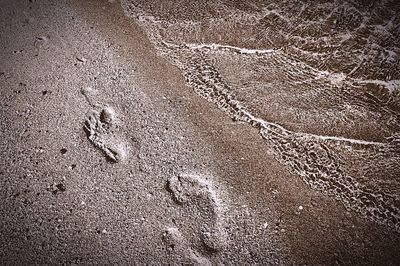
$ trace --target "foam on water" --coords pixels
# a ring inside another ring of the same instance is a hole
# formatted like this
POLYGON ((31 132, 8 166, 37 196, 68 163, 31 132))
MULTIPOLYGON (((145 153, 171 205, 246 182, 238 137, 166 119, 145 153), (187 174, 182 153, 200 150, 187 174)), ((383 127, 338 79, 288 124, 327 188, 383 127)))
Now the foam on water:
POLYGON ((229 45, 222 45, 216 44, 212 43, 214 44, 186 44, 187 47, 191 49, 208 49, 212 50, 225 49, 229 51, 233 51, 237 52, 241 54, 256 54, 271 53, 275 51, 272 49, 250 49, 237 47, 229 45))
POLYGON ((187 83, 195 92, 214 104, 234 120, 247 123, 258 130, 277 160, 299 176, 311 187, 334 197, 350 209, 369 219, 400 231, 400 195, 395 191, 400 191, 400 152, 398 137, 400 130, 400 109, 399 82, 400 76, 399 37, 400 19, 395 15, 400 7, 392 2, 381 2, 368 9, 356 1, 321 4, 312 8, 306 3, 252 1, 242 6, 236 6, 228 1, 207 2, 201 14, 189 19, 196 2, 190 1, 183 3, 183 11, 176 18, 165 6, 157 8, 157 0, 151 6, 141 1, 124 0, 122 5, 127 15, 134 17, 162 56, 181 69, 187 83), (390 180, 379 180, 380 173, 386 173, 390 180), (352 166, 352 160, 362 162, 363 166, 352 166))

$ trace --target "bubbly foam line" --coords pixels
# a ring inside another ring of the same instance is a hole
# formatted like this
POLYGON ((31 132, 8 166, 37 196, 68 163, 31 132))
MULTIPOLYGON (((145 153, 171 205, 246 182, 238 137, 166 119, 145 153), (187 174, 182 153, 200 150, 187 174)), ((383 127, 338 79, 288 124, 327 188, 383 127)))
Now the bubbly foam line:
MULTIPOLYGON (((207 99, 208 98, 211 97, 211 99, 208 99, 217 104, 217 106, 231 106, 235 110, 232 118, 244 122, 248 123, 254 127, 267 129, 269 131, 279 135, 283 135, 296 134, 301 136, 304 138, 314 139, 324 141, 333 141, 342 143, 353 144, 364 146, 378 146, 383 147, 388 144, 381 142, 377 142, 354 139, 335 136, 326 136, 307 133, 301 132, 293 132, 278 124, 264 120, 264 119, 257 117, 245 109, 247 108, 237 101, 226 100, 222 104, 216 99, 212 99, 213 96, 209 95, 204 95, 200 94, 207 99), (276 129, 281 132, 275 132, 276 129)), ((230 92, 219 90, 219 94, 227 96, 230 100, 236 98, 230 92)))
MULTIPOLYGON (((250 54, 257 55, 268 54, 272 54, 280 52, 284 57, 284 54, 281 49, 250 49, 244 48, 228 45, 221 45, 213 43, 209 44, 184 43, 183 45, 190 49, 196 50, 207 49, 216 51, 217 50, 233 50, 236 52, 243 54, 250 54)), ((314 72, 315 78, 315 79, 319 79, 328 77, 334 74, 328 71, 323 71, 302 62, 306 68, 314 72)), ((172 44, 168 43, 170 47, 172 44)), ((176 45, 176 47, 180 47, 178 46, 176 45)))
MULTIPOLYGON (((372 146, 385 146, 386 144, 381 142, 377 142, 361 140, 341 137, 333 136, 327 136, 305 133, 301 132, 297 132, 295 133, 307 137, 322 140, 343 142, 348 143, 359 145, 372 146)), ((270 122, 267 121, 257 117, 252 114, 244 109, 242 105, 240 111, 245 117, 249 119, 251 124, 260 124, 262 128, 267 128, 270 126, 272 126, 279 129, 288 134, 293 134, 296 132, 293 132, 283 127, 278 124, 270 122)))
MULTIPOLYGON (((316 139, 324 141, 332 141, 350 144, 354 144, 364 146, 380 146, 382 147, 388 144, 382 142, 378 142, 362 140, 335 136, 326 136, 308 133, 302 132, 293 132, 276 123, 270 122, 258 117, 254 116, 253 114, 246 110, 245 106, 236 101, 235 100, 233 109, 237 108, 236 109, 235 114, 233 118, 250 124, 254 127, 259 128, 264 128, 273 131, 272 128, 277 129, 282 132, 275 132, 273 133, 287 135, 291 134, 295 134, 300 135, 306 138, 316 139)), ((219 91, 220 95, 225 95, 232 99, 236 97, 229 92, 223 91, 219 91)), ((232 106, 232 102, 227 101, 222 104, 224 105, 232 106)), ((213 97, 211 96, 202 96, 207 97, 213 97)), ((219 106, 218 100, 217 105, 219 106)))
MULTIPOLYGON (((206 49, 213 50, 217 50, 221 49, 232 50, 242 54, 254 54, 252 55, 272 54, 282 50, 280 49, 250 49, 228 45, 221 45, 213 43, 209 44, 184 43, 180 45, 168 42, 162 39, 161 34, 154 32, 147 32, 148 37, 157 45, 157 42, 164 46, 168 48, 186 48, 196 50, 206 49)), ((153 16, 146 13, 142 11, 142 13, 136 18, 139 23, 143 26, 147 26, 154 29, 152 26, 157 25, 165 21, 157 19, 153 16)), ((317 79, 330 76, 334 74, 327 71, 320 70, 310 65, 303 63, 306 67, 314 72, 317 77, 317 79)))
POLYGON ((276 51, 277 50, 271 49, 250 49, 244 48, 228 45, 221 45, 213 43, 209 44, 197 44, 187 43, 185 44, 188 48, 193 49, 208 49, 213 50, 224 49, 233 50, 240 53, 245 54, 263 54, 272 53, 276 51))
MULTIPOLYGON (((377 142, 361 140, 348 138, 332 136, 328 136, 318 135, 309 134, 309 136, 320 139, 321 140, 329 140, 343 142, 360 145, 373 146, 373 145, 380 146, 384 146, 387 144, 382 142, 377 142)), ((302 133, 300 134, 305 134, 303 133, 302 133)))
POLYGON ((391 92, 400 91, 400 80, 391 80, 387 81, 379 80, 368 80, 354 79, 353 81, 360 84, 371 84, 383 86, 387 88, 389 92, 391 92))

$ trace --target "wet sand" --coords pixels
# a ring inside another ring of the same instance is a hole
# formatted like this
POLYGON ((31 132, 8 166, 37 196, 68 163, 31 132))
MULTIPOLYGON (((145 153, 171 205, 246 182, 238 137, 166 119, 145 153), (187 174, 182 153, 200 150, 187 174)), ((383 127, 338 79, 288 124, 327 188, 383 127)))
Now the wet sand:
POLYGON ((103 1, 4 1, 0 5, 2 51, 0 55, 1 131, 0 195, 2 200, 0 226, 0 261, 6 265, 88 264, 213 265, 225 264, 240 265, 367 265, 374 264, 397 265, 400 260, 399 250, 400 236, 397 231, 364 218, 345 208, 340 202, 320 191, 313 190, 286 166, 279 163, 257 130, 246 123, 234 121, 212 103, 198 96, 187 84, 180 70, 158 54, 143 30, 123 13, 120 3, 103 1))

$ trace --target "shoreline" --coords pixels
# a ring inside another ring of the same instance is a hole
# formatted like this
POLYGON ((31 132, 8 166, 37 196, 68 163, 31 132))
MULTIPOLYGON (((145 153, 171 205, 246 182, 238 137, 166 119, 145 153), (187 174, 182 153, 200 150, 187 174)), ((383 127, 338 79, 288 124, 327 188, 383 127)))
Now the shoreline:
POLYGON ((1 181, 3 204, 0 211, 7 217, 0 222, 2 230, 0 260, 9 263, 55 264, 122 263, 171 263, 216 264, 228 261, 232 263, 325 264, 369 264, 379 262, 394 263, 400 259, 397 252, 400 235, 347 212, 341 204, 320 192, 311 190, 302 180, 276 161, 264 141, 251 126, 234 122, 216 107, 188 88, 180 71, 158 55, 141 29, 125 16, 118 2, 80 1, 52 3, 52 8, 41 2, 27 3, 20 1, 5 7, 9 15, 15 10, 24 15, 9 21, 7 25, 19 25, 16 32, 6 32, 0 70, 5 73, 0 79, 3 89, 1 93, 2 131, 5 137, 2 143, 1 181), (105 128, 96 133, 105 145, 122 144, 127 148, 127 159, 116 163, 108 162, 101 151, 89 141, 83 129, 85 121, 93 110, 99 112, 111 106, 118 121, 116 130, 105 128), (89 105, 80 90, 88 87, 94 88, 89 97, 96 107, 89 105), (166 189, 167 183, 173 181, 183 175, 181 183, 166 189), (39 45, 34 43, 37 36, 45 36, 39 45), (205 230, 212 237, 206 238, 201 232, 205 230), (180 199, 183 203, 177 204, 173 197, 180 199), (210 182, 203 182, 207 176, 210 182))

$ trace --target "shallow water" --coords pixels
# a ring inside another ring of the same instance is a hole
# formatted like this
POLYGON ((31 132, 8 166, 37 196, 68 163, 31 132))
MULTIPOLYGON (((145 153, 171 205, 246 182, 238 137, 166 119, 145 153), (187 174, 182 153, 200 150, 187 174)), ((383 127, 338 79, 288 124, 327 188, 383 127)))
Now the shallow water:
POLYGON ((148 1, 124 0, 122 5, 126 14, 134 19, 144 30, 160 54, 180 69, 190 88, 223 111, 232 119, 249 124, 258 130, 277 160, 295 173, 311 187, 336 198, 345 206, 366 218, 400 231, 400 15, 400 3, 393 1, 363 3, 355 1, 340 1, 320 3, 289 1, 148 1))

